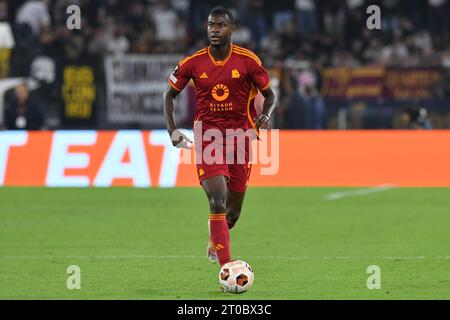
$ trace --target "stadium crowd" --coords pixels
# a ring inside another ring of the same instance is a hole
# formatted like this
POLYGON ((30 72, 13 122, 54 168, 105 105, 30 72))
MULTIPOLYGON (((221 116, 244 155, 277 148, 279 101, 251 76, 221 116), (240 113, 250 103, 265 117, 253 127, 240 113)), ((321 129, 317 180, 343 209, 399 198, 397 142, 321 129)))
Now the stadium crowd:
MULTIPOLYGON (((194 52, 206 44, 205 19, 211 8, 219 4, 233 10, 238 24, 238 30, 233 36, 233 41, 258 52, 267 67, 286 66, 302 63, 311 70, 312 76, 305 75, 299 84, 294 81, 281 81, 281 93, 288 97, 284 104, 287 111, 289 103, 298 104, 301 99, 306 103, 313 103, 316 111, 308 124, 280 122, 279 126, 290 127, 324 128, 324 103, 320 96, 320 70, 325 67, 375 65, 411 67, 442 67, 450 69, 450 2, 446 0, 282 0, 275 1, 265 0, 98 0, 18 0, 10 1, 0 0, 0 39, 4 39, 5 25, 12 29, 16 43, 10 55, 0 54, 0 78, 27 77, 33 72, 33 62, 36 57, 45 56, 55 59, 81 59, 84 55, 102 57, 106 55, 188 53, 194 52), (79 5, 83 16, 81 30, 71 31, 66 27, 66 8, 73 4, 79 5), (382 30, 369 30, 366 26, 366 7, 373 4, 379 5, 382 13, 382 30), (293 97, 292 85, 302 87, 298 97, 293 97)), ((285 118, 290 119, 289 112, 285 112, 285 118)))

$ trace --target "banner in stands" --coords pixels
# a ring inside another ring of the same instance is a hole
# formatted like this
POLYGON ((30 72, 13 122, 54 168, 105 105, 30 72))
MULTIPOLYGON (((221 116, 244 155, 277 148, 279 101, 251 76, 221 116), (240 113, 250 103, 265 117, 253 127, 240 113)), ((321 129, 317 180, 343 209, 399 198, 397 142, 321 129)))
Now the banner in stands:
MULTIPOLYGON (((280 131, 274 130, 259 142, 260 146, 269 142, 273 146, 252 168, 250 186, 376 186, 385 185, 409 187, 450 187, 450 131, 280 131), (276 145, 271 139, 275 137, 276 145)), ((7 186, 98 187, 121 186, 148 187, 153 186, 158 187, 199 186, 195 164, 185 161, 193 158, 192 152, 174 148, 165 129, 152 131, 45 131, 41 132, 9 131, 0 132, 0 185, 7 186)))
POLYGON ((82 128, 96 126, 96 117, 98 97, 97 86, 99 82, 97 66, 93 59, 87 57, 82 59, 67 61, 58 64, 56 81, 56 85, 60 90, 62 109, 62 114, 61 116, 63 125, 73 128, 82 128))
POLYGON ((350 68, 342 67, 340 68, 330 68, 324 71, 324 80, 323 93, 326 98, 330 100, 352 100, 356 99, 369 100, 377 100, 381 98, 387 100, 401 101, 405 100, 437 98, 437 89, 444 78, 444 70, 440 68, 392 68, 372 67, 350 68))
MULTIPOLYGON (((152 128, 161 128, 165 127, 165 120, 163 112, 163 102, 162 95, 168 84, 167 79, 181 58, 180 56, 172 55, 126 55, 124 56, 109 56, 105 59, 105 63, 107 98, 107 117, 108 121, 114 124, 119 124, 132 126, 135 125, 152 128)), ((175 115, 177 120, 183 119, 188 115, 186 94, 182 93, 176 100, 175 111, 175 115)))

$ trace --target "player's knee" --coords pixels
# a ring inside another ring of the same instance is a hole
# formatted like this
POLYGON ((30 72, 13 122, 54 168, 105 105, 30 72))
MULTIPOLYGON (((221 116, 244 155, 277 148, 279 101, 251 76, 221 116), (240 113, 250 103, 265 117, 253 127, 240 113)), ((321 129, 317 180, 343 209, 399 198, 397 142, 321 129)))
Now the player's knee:
POLYGON ((226 203, 225 205, 226 200, 225 197, 210 197, 209 200, 210 207, 211 213, 217 213, 217 214, 226 212, 226 203))

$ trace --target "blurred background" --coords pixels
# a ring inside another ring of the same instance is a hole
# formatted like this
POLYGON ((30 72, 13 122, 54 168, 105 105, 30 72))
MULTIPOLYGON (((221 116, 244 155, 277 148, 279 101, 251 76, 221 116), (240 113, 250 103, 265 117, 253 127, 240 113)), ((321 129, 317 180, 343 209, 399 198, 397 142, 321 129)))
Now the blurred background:
MULTIPOLYGON (((245 257, 256 268, 258 283, 244 299, 378 299, 450 299, 450 255, 450 129, 450 116, 450 0, 33 0, 0 0, 0 299, 223 299, 217 287, 217 269, 203 257, 208 234, 206 222, 210 209, 199 183, 195 149, 175 149, 165 128, 162 94, 178 61, 207 45, 206 22, 210 9, 218 4, 233 10, 239 27, 232 41, 256 52, 262 59, 281 104, 272 117, 272 131, 264 131, 252 152, 251 176, 239 226, 232 233, 233 257, 245 257), (381 7, 381 30, 367 29, 368 5, 381 7), (370 290, 371 268, 375 264, 383 269, 382 290, 370 290), (82 266, 82 290, 67 290, 75 275, 69 275, 73 266, 82 266), (80 30, 67 28, 76 11, 66 12, 71 4, 81 7, 80 30)), ((195 91, 189 85, 176 100, 176 123, 191 129, 195 110, 195 91)), ((256 106, 261 109, 262 97, 257 97, 256 106)), ((192 130, 184 132, 193 139, 192 130)), ((204 154, 214 151, 204 147, 204 154)))
MULTIPOLYGON (((31 0, 0 1, 0 128, 33 130, 50 129, 150 129, 165 128, 162 106, 162 93, 167 85, 167 77, 181 58, 207 45, 206 22, 208 13, 216 4, 232 9, 237 19, 238 30, 233 36, 233 42, 255 51, 261 58, 272 79, 272 83, 280 98, 281 106, 273 117, 272 127, 285 129, 450 129, 450 4, 448 0, 381 0, 375 1, 353 0, 232 0, 226 1, 204 0, 31 0), (370 30, 366 27, 367 7, 373 3, 381 7, 382 30, 370 30), (68 30, 66 23, 68 18, 67 7, 74 4, 81 8, 81 30, 68 30)), ((177 117, 181 125, 190 128, 195 106, 195 93, 190 86, 178 100, 177 117)))

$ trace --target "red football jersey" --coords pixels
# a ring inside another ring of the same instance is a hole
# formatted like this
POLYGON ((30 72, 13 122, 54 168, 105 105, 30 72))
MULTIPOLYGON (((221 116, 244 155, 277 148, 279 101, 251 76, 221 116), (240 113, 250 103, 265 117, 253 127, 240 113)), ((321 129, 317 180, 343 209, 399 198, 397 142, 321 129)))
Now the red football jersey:
POLYGON ((220 129, 224 134, 226 129, 244 129, 255 128, 253 119, 256 115, 254 100, 259 90, 262 91, 268 88, 270 84, 270 79, 259 58, 251 51, 231 43, 229 55, 222 61, 216 61, 211 54, 209 47, 204 48, 179 62, 174 72, 170 75, 169 83, 176 91, 182 91, 192 78, 196 91, 197 100, 195 121, 201 121, 203 130, 214 128, 220 129))

